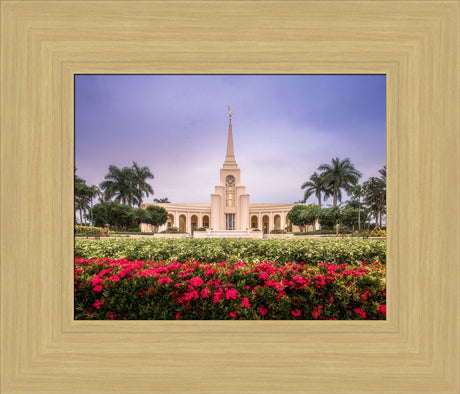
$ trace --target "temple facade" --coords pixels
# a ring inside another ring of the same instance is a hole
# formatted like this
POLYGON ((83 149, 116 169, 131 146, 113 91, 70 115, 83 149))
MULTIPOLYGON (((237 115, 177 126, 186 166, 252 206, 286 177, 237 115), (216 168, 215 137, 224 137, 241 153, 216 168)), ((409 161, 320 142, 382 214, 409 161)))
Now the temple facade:
MULTIPOLYGON (((289 224, 287 214, 295 204, 264 203, 256 204, 250 204, 250 196, 246 191, 246 187, 241 184, 241 174, 235 159, 231 115, 231 110, 230 115, 227 140, 227 146, 225 160, 220 170, 219 183, 214 189, 214 193, 210 195, 210 203, 145 203, 140 206, 144 209, 151 205, 163 206, 168 211, 168 220, 166 224, 158 228, 160 232, 172 227, 177 227, 179 231, 193 234, 196 229, 203 228, 209 231, 231 232, 246 232, 251 233, 255 231, 265 234, 269 233, 273 230, 284 230, 289 224)), ((152 231, 151 226, 143 223, 140 228, 145 232, 152 231)))

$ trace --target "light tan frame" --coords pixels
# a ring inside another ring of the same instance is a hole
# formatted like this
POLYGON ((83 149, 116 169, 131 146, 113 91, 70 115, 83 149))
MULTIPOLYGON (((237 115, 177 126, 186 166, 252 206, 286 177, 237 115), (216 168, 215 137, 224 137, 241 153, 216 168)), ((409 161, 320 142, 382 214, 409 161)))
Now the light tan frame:
POLYGON ((459 393, 459 372, 460 163, 459 130, 459 1, 328 1, 204 2, 65 1, 1 1, 1 389, 1 393, 92 393, 241 392, 406 393, 459 393), (270 322, 88 322, 72 320, 73 204, 73 75, 77 73, 387 73, 388 251, 388 320, 375 322, 338 321, 270 322))

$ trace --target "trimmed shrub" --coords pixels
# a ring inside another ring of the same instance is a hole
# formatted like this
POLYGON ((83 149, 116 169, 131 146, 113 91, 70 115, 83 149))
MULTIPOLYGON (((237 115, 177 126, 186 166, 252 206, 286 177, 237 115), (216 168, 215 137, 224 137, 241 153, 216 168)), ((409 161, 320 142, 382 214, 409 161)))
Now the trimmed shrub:
MULTIPOLYGON (((94 232, 99 231, 100 233, 100 235, 105 235, 105 228, 100 227, 84 226, 79 225, 75 225, 74 228, 75 233, 76 235, 90 232, 94 232)), ((114 234, 114 231, 109 231, 109 236, 114 234)))
POLYGON ((173 260, 182 261, 193 260, 211 262, 227 261, 232 262, 238 262, 243 260, 250 263, 260 261, 275 261, 279 263, 306 263, 312 265, 324 262, 342 264, 359 264, 364 261, 370 263, 378 261, 385 265, 386 259, 386 239, 377 240, 353 238, 339 238, 305 239, 214 239, 207 238, 203 239, 188 238, 184 239, 165 239, 147 238, 131 239, 127 238, 94 240, 90 239, 75 239, 75 255, 86 258, 110 258, 136 260, 173 260))

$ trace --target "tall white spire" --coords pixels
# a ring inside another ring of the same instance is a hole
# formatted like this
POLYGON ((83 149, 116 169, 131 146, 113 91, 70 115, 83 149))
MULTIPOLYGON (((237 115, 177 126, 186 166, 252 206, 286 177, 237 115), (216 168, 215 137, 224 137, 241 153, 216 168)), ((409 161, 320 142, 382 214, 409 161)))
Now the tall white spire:
POLYGON ((225 160, 223 166, 225 168, 237 168, 237 164, 235 159, 233 142, 232 125, 231 121, 232 113, 232 112, 229 106, 229 126, 228 131, 227 148, 225 160))

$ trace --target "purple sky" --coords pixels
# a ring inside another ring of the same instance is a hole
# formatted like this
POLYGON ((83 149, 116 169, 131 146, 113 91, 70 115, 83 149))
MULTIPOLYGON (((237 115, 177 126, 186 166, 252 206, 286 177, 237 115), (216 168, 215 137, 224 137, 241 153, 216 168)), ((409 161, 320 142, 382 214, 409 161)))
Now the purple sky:
MULTIPOLYGON (((228 103, 233 111, 232 121, 235 155, 241 174, 241 180, 252 203, 292 203, 303 198, 303 192, 300 187, 322 163, 329 163, 333 157, 350 158, 355 167, 363 173, 361 183, 371 176, 379 176, 378 172, 386 163, 386 81, 384 75, 76 75, 75 80, 75 161, 78 175, 90 185, 100 185, 111 163, 119 167, 132 166, 132 161, 150 168, 155 177, 150 183, 155 193, 143 202, 152 202, 154 198, 168 197, 172 203, 210 202, 210 195, 219 181, 219 171, 225 158, 228 123, 228 103)), ((313 196, 307 201, 317 202, 313 196)))

